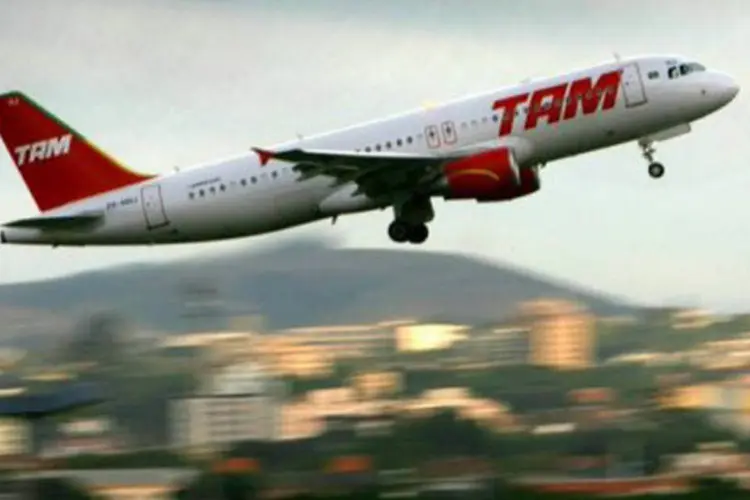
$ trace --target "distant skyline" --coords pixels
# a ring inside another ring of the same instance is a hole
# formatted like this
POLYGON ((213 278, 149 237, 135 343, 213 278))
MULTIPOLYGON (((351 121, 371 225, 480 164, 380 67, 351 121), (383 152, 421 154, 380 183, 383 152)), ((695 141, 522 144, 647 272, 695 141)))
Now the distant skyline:
MULTIPOLYGON (((673 53, 692 57, 705 65, 731 73, 743 86, 737 99, 725 109, 695 125, 692 134, 657 145, 657 157, 668 169, 663 180, 651 180, 635 143, 551 164, 543 171, 541 192, 507 204, 436 201, 430 241, 421 250, 460 252, 518 266, 642 304, 686 303, 726 311, 750 309, 746 288, 750 280, 749 191, 750 185, 750 63, 745 52, 750 43, 750 23, 746 2, 728 0, 721 3, 629 0, 569 0, 562 4, 539 0, 402 1, 348 2, 338 0, 274 1, 156 0, 106 1, 84 0, 5 0, 0 18, 0 91, 22 89, 108 152, 139 171, 161 173, 245 150, 405 111, 429 101, 445 100, 601 62, 618 54, 673 53)), ((34 280, 122 263, 171 259, 195 254, 223 252, 240 246, 263 247, 301 237, 323 237, 354 247, 393 247, 386 234, 390 211, 339 218, 336 226, 324 221, 282 233, 234 241, 167 248, 65 249, 0 246, 0 283, 34 280)), ((28 216, 38 212, 6 150, 0 149, 0 222, 28 216)))

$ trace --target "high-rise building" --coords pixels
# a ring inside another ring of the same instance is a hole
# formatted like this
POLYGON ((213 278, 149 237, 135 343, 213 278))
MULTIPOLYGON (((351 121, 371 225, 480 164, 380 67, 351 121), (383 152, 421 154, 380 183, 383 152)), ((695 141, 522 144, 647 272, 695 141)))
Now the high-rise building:
POLYGON ((28 424, 20 420, 8 418, 4 418, 0 420, 0 461, 7 457, 15 457, 23 455, 29 451, 30 443, 29 428, 28 424))
POLYGON ((171 409, 171 419, 173 432, 172 443, 174 448, 193 450, 213 450, 244 441, 267 441, 277 439, 279 434, 281 405, 284 396, 282 383, 271 376, 262 365, 248 362, 227 366, 215 371, 207 379, 198 393, 189 397, 173 401, 171 409))
POLYGON ((519 321, 529 329, 530 341, 530 362, 535 365, 559 369, 584 369, 595 363, 595 318, 581 305, 565 300, 544 299, 522 303, 519 308, 519 321))

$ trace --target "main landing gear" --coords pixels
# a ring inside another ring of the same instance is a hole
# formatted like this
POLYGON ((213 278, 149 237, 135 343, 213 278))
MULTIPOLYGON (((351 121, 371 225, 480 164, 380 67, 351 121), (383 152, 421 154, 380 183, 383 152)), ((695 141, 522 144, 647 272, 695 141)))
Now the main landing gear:
POLYGON ((665 172, 664 165, 654 160, 655 149, 652 142, 648 141, 640 141, 639 146, 645 159, 649 162, 648 168, 648 172, 651 177, 655 179, 661 178, 665 172))
POLYGON ((426 224, 423 223, 411 224, 398 219, 391 222, 388 228, 388 236, 395 242, 400 243, 409 242, 413 244, 420 244, 425 242, 429 235, 429 230, 426 224))
POLYGON ((428 197, 416 197, 404 200, 399 203, 394 204, 395 219, 390 224, 388 228, 388 234, 392 241, 399 243, 403 243, 408 242, 414 244, 422 244, 429 238, 429 230, 426 224, 434 219, 434 213, 430 198, 428 197))

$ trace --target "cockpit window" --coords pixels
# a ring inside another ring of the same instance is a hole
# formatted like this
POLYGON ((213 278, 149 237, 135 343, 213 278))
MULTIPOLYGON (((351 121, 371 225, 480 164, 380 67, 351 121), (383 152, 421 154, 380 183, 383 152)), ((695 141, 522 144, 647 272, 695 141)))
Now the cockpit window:
POLYGON ((694 72, 699 72, 706 71, 706 68, 702 65, 698 63, 692 62, 694 63, 684 63, 677 65, 671 66, 668 70, 668 77, 671 79, 678 78, 676 77, 687 75, 694 72))
POLYGON ((648 74, 648 78, 651 79, 658 79, 659 77, 659 72, 657 71, 650 71, 648 74))

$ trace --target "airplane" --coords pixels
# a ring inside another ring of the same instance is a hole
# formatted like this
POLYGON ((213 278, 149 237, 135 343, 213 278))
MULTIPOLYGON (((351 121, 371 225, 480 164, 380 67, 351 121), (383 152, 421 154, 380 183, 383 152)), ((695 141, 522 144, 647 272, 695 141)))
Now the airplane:
POLYGON ((690 133, 692 123, 728 105, 740 91, 737 82, 729 74, 709 69, 693 59, 676 55, 647 55, 613 60, 551 77, 537 79, 335 131, 265 147, 252 147, 240 154, 162 175, 147 175, 126 168, 22 92, 14 91, 0 95, 0 135, 41 213, 0 226, 0 243, 59 246, 171 244, 217 240, 258 235, 345 215, 392 208, 394 217, 386 232, 394 243, 422 244, 429 238, 428 223, 434 220, 433 198, 484 203, 511 201, 541 190, 541 170, 550 162, 629 142, 636 142, 648 164, 649 176, 662 178, 666 168, 655 159, 655 143, 690 133))

